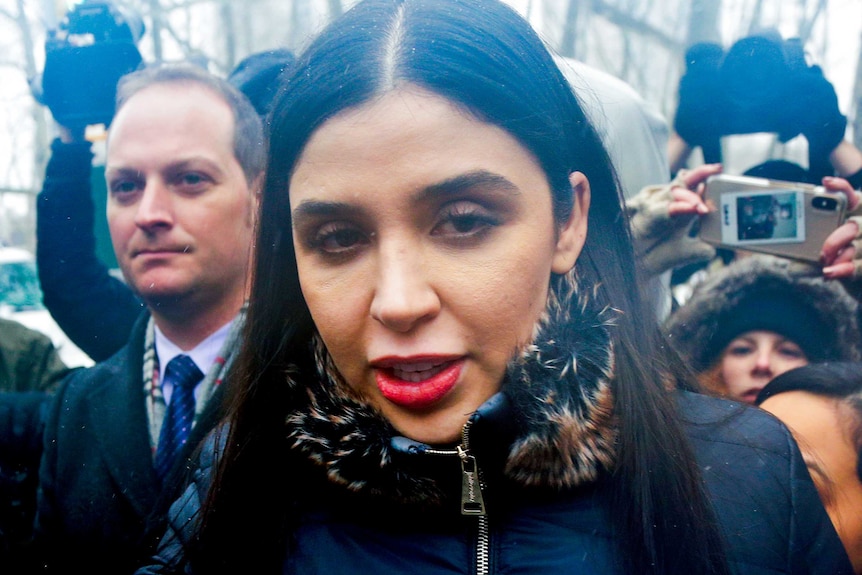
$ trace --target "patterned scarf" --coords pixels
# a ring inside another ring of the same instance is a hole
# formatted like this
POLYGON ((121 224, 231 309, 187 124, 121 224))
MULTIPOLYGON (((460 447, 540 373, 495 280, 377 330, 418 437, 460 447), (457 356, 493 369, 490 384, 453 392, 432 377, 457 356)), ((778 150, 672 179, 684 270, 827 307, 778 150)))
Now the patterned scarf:
MULTIPOLYGON (((155 347, 155 325, 151 315, 146 328, 143 367, 143 383, 148 418, 151 450, 155 454, 163 421, 166 415, 167 407, 159 381, 160 368, 155 347)), ((222 382, 224 376, 236 357, 239 346, 239 340, 245 320, 246 307, 244 306, 234 320, 230 330, 213 364, 200 384, 200 399, 196 404, 194 426, 215 391, 222 382)))

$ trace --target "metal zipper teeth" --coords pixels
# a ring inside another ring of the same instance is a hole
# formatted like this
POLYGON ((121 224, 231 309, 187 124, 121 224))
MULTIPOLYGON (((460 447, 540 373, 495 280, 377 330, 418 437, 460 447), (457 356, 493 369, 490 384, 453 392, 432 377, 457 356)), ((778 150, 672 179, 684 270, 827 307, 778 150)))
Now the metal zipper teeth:
MULTIPOLYGON (((488 575, 490 572, 490 534, 488 518, 484 512, 477 517, 476 571, 477 575, 488 575)), ((462 430, 462 443, 466 453, 470 453, 469 432, 472 424, 472 420, 468 420, 462 430)), ((482 476, 481 470, 477 463, 475 468, 480 497, 486 486, 482 476)))
MULTIPOLYGON (((476 575, 488 575, 490 571, 490 533, 487 515, 484 510, 484 503, 481 502, 481 512, 472 512, 468 514, 477 516, 476 563, 476 575)), ((481 471, 470 453, 469 432, 472 422, 468 420, 462 430, 462 438, 461 445, 451 450, 444 450, 429 448, 423 452, 427 454, 443 456, 458 456, 462 463, 462 473, 466 473, 465 462, 468 458, 472 462, 476 475, 476 482, 478 486, 478 499, 482 501, 482 493, 485 487, 481 471)), ((462 491, 462 506, 464 499, 464 495, 462 491)), ((462 513, 466 514, 462 508, 462 513)))
POLYGON ((482 515, 477 518, 478 522, 476 568, 477 575, 488 575, 490 572, 490 537, 488 519, 486 515, 482 515))
MULTIPOLYGON (((477 575, 488 575, 490 572, 490 532, 487 514, 483 514, 477 517, 478 520, 476 569, 477 575)), ((462 431, 462 442, 466 451, 469 452, 470 448, 469 441, 469 430, 473 420, 468 420, 462 431)), ((476 471, 479 485, 480 493, 484 491, 486 486, 481 471, 477 464, 476 471)))

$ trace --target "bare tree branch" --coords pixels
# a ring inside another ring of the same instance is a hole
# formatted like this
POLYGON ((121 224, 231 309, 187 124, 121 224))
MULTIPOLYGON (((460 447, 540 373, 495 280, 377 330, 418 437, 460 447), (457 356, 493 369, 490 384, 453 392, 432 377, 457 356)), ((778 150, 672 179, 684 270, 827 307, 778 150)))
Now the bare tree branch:
POLYGON ((569 0, 563 27, 563 32, 560 44, 560 52, 563 57, 575 57, 575 40, 579 15, 580 0, 569 0))
POLYGON ((756 31, 757 29, 761 27, 762 19, 762 12, 763 4, 762 0, 757 0, 754 4, 746 35, 750 35, 756 31))
MULTIPOLYGON (((35 40, 25 11, 24 0, 16 0, 17 13, 16 18, 17 26, 21 35, 22 46, 25 60, 24 65, 25 77, 29 80, 35 77, 38 73, 35 57, 35 40)), ((39 179, 47 162, 47 151, 48 129, 44 116, 41 112, 40 107, 34 99, 32 105, 31 117, 35 130, 35 139, 36 149, 34 153, 33 172, 31 177, 34 182, 39 179)))
MULTIPOLYGON (((681 52, 684 48, 683 44, 677 39, 639 19, 638 19, 603 0, 592 0, 592 11, 627 31, 633 32, 655 41, 667 49, 673 52, 681 52)), ((572 0, 574 4, 578 0, 572 0)))
POLYGON ((169 24, 166 24, 161 27, 161 30, 168 34, 180 47, 185 55, 190 56, 198 52, 192 44, 187 39, 183 37, 169 24))
POLYGON ((811 34, 813 28, 819 18, 820 15, 826 7, 827 0, 818 0, 815 6, 814 12, 810 18, 805 18, 803 9, 803 17, 799 26, 799 37, 803 45, 806 44, 811 34))

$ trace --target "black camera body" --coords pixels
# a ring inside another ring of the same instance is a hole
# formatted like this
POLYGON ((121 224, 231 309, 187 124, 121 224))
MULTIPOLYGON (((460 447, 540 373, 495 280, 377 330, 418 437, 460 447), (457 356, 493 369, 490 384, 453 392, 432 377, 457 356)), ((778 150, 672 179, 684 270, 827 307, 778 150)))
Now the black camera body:
POLYGON ((109 125, 114 115, 117 82, 122 76, 138 68, 143 61, 136 44, 143 32, 142 20, 124 15, 112 2, 97 0, 85 0, 70 11, 58 29, 50 32, 46 42, 46 60, 42 75, 30 84, 37 101, 49 108, 58 123, 71 129, 82 129, 89 125, 100 124, 109 125))
POLYGON ((766 32, 738 39, 726 52, 719 44, 704 42, 693 45, 686 51, 686 71, 679 83, 679 101, 674 120, 674 130, 691 146, 700 146, 706 163, 722 162, 721 140, 723 136, 764 132, 777 134, 779 142, 787 142, 801 134, 808 143, 808 172, 804 179, 815 184, 824 176, 835 174, 828 156, 845 137, 847 119, 840 111, 834 87, 825 77, 821 68, 807 63, 800 39, 782 39, 779 34, 766 32))

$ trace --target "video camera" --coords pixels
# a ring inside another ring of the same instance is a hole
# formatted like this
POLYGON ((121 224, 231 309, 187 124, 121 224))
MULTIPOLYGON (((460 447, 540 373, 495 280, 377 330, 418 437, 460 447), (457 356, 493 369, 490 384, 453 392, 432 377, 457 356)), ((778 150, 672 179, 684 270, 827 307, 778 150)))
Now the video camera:
POLYGON ((107 127, 113 118, 117 83, 122 76, 138 68, 143 60, 136 45, 144 30, 143 21, 138 17, 125 13, 107 0, 85 0, 70 10, 58 28, 50 31, 45 45, 46 57, 43 73, 31 82, 31 89, 37 101, 48 107, 59 124, 74 129, 82 129, 89 125, 103 124, 107 127))
POLYGON ((691 46, 686 53, 686 71, 679 83, 679 100, 674 121, 674 130, 691 146, 700 146, 706 163, 723 162, 720 139, 724 136, 765 132, 777 134, 779 142, 785 143, 801 134, 808 141, 808 180, 818 183, 822 177, 835 173, 828 156, 844 138, 847 120, 840 110, 835 90, 818 65, 808 65, 800 39, 782 39, 778 33, 764 32, 739 39, 726 52, 717 43, 703 42, 691 46))

